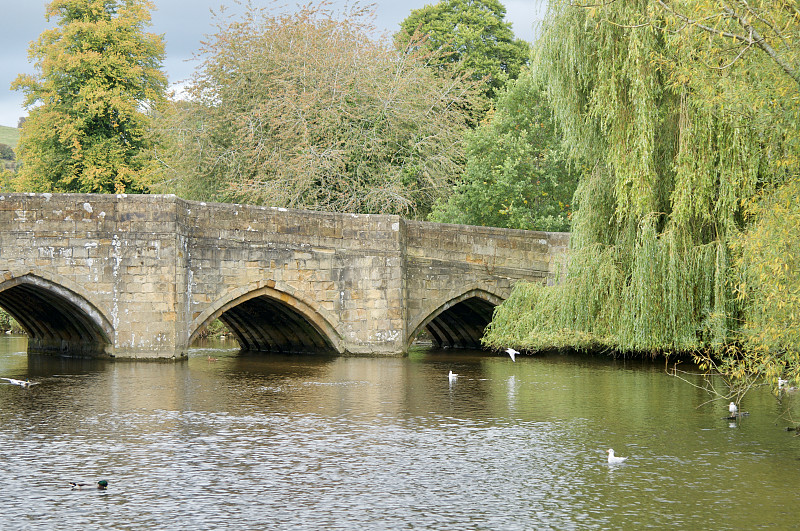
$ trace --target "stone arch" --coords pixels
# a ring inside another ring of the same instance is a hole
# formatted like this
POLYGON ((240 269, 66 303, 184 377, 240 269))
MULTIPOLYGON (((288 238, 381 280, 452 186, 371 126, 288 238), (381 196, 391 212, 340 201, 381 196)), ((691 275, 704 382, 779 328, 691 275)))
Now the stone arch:
POLYGON ((0 283, 0 304, 27 332, 29 352, 36 352, 95 356, 107 353, 113 342, 114 328, 112 323, 92 300, 91 294, 70 280, 50 273, 26 271, 6 274, 6 280, 0 283))
POLYGON ((195 340, 200 331, 215 319, 220 319, 232 331, 243 350, 274 352, 344 352, 343 341, 323 309, 314 307, 300 299, 288 287, 284 290, 276 289, 273 281, 256 288, 240 288, 219 299, 193 320, 189 340, 189 345, 195 340))
POLYGON ((412 332, 408 337, 408 347, 423 330, 428 331, 435 345, 440 348, 482 348, 480 340, 486 327, 491 321, 494 308, 504 300, 501 296, 484 289, 473 288, 449 299, 431 312, 414 327, 412 332))

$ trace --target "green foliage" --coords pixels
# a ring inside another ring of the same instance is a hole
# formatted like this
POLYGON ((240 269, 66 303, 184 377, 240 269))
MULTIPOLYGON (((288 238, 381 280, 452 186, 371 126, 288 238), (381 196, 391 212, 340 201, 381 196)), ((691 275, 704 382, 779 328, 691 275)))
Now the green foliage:
POLYGON ((794 180, 778 187, 774 192, 766 193, 755 209, 756 221, 748 232, 743 234, 737 242, 741 252, 738 261, 738 282, 739 298, 746 302, 745 325, 742 329, 742 340, 746 347, 745 352, 729 361, 729 369, 737 374, 758 373, 777 383, 778 378, 793 381, 793 385, 800 384, 800 237, 800 180, 794 180))
POLYGON ((9 169, 5 168, 0 168, 0 193, 9 193, 14 190, 13 185, 13 181, 16 176, 15 172, 9 169))
POLYGON ((8 313, 1 309, 0 310, 0 332, 4 333, 9 331, 15 333, 24 333, 24 331, 19 325, 8 313))
POLYGON ((550 109, 531 74, 528 70, 515 81, 511 81, 498 97, 496 111, 489 113, 483 123, 467 137, 467 163, 465 172, 447 200, 438 203, 431 216, 432 221, 534 230, 569 231, 570 206, 577 182, 577 174, 568 168, 560 137, 555 130, 550 109))
POLYGON ((8 145, 0 143, 0 160, 14 161, 15 155, 13 149, 8 145))
POLYGON ((495 98, 508 81, 517 78, 528 61, 529 51, 528 43, 514 37, 510 23, 504 21, 506 10, 503 4, 497 0, 440 0, 439 2, 416 9, 401 23, 401 29, 395 37, 399 47, 406 48, 423 36, 425 40, 417 42, 423 49, 445 53, 432 58, 429 64, 439 71, 445 73, 452 67, 458 71, 470 75, 474 80, 485 82, 484 94, 491 99, 495 98))
MULTIPOLYGON (((539 348, 555 345, 600 346, 630 352, 668 353, 678 351, 729 356, 744 317, 756 315, 734 291, 735 264, 743 265, 736 243, 751 223, 745 206, 772 184, 798 181, 797 144, 798 101, 795 81, 767 54, 721 42, 711 33, 687 35, 688 26, 675 23, 662 3, 612 3, 584 8, 556 1, 544 27, 534 68, 545 86, 572 157, 585 167, 575 196, 570 270, 565 283, 552 289, 519 285, 513 297, 499 307, 485 341, 492 347, 511 344, 539 348)), ((701 19, 718 5, 689 1, 673 4, 701 19)), ((785 33, 796 35, 798 17, 788 17, 785 33)), ((796 59, 796 43, 788 39, 796 59)))
POLYGON ((165 144, 157 154, 160 191, 172 191, 191 198, 343 212, 390 213, 424 217, 435 200, 443 195, 463 167, 462 138, 467 129, 465 109, 470 101, 470 84, 459 78, 435 77, 412 50, 398 52, 389 43, 372 39, 371 14, 355 8, 336 21, 323 5, 308 5, 288 15, 250 6, 239 20, 220 20, 218 31, 201 50, 202 64, 189 89, 190 101, 177 103, 161 111, 160 128, 166 135, 165 144))
POLYGON ((14 185, 21 191, 91 192, 100 193, 138 192, 146 190, 148 184, 142 181, 143 154, 152 143, 148 135, 150 120, 143 110, 162 100, 167 80, 159 69, 164 56, 163 38, 143 31, 150 22, 151 1, 143 0, 55 0, 47 6, 47 19, 57 18, 58 26, 43 33, 30 47, 30 58, 34 60, 38 76, 20 75, 11 87, 26 92, 25 104, 31 112, 24 124, 18 152, 24 164, 14 185))
MULTIPOLYGON (((0 143, 0 192, 9 192, 13 190, 12 184, 16 174, 15 172, 20 163, 15 162, 16 158, 15 152, 10 145, 0 143)), ((5 135, 13 138, 12 140, 16 145, 16 137, 19 135, 5 135)), ((4 129, 16 131, 11 128, 4 129)))
POLYGON ((224 337, 231 334, 230 330, 227 327, 223 322, 218 319, 215 319, 204 329, 197 334, 197 339, 216 338, 224 337))

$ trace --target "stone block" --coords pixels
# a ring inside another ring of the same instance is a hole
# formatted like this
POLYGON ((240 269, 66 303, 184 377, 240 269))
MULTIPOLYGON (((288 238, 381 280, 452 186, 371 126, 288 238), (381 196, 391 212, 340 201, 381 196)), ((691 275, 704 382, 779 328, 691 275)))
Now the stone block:
POLYGON ((154 352, 169 344, 181 349, 188 334, 187 312, 196 317, 218 302, 247 294, 247 290, 272 287, 290 307, 296 300, 327 313, 325 318, 341 335, 341 347, 344 351, 398 353, 406 333, 447 301, 476 286, 498 297, 506 296, 513 278, 549 278, 568 246, 568 236, 401 220, 397 217, 323 213, 238 205, 206 204, 180 200, 172 196, 95 196, 84 194, 8 194, 0 198, 0 271, 39 270, 70 279, 96 298, 90 302, 107 316, 115 315, 120 349, 150 345, 154 352))

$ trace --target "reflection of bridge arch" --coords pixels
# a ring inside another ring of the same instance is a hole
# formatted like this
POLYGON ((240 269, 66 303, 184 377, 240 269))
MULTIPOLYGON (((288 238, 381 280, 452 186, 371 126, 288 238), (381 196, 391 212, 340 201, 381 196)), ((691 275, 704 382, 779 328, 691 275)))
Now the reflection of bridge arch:
POLYGON ((220 319, 232 332, 243 350, 278 352, 344 352, 341 338, 320 309, 312 307, 289 293, 266 286, 249 291, 238 290, 219 300, 195 319, 192 325, 192 333, 189 340, 190 344, 204 328, 216 319, 220 319))
POLYGON ((503 299, 499 296, 484 290, 475 288, 449 300, 434 310, 414 328, 413 333, 409 335, 409 345, 423 330, 427 330, 436 346, 440 348, 481 348, 481 339, 487 326, 491 321, 494 309, 503 299))
POLYGON ((111 346, 114 329, 112 324, 90 299, 83 289, 67 279, 44 273, 39 274, 26 273, 17 275, 10 275, 10 279, 0 283, 0 306, 14 318, 27 333, 29 349, 35 351, 93 354, 103 353, 107 346, 111 346))

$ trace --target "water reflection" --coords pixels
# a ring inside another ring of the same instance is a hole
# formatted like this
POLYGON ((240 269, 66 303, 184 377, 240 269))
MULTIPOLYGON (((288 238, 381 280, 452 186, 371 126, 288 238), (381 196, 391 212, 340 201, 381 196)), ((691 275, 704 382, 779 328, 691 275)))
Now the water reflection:
POLYGON ((186 363, 125 362, 27 357, 23 343, 0 337, 0 376, 36 379, 42 383, 29 389, 0 385, 0 442, 5 457, 0 480, 5 489, 3 515, 48 528, 65 521, 79 525, 115 525, 122 528, 372 528, 500 529, 678 527, 726 528, 779 527, 798 518, 794 496, 800 439, 785 431, 780 414, 797 412, 796 397, 786 396, 781 404, 760 389, 745 398, 750 415, 731 430, 725 418, 727 403, 703 405, 709 398, 690 385, 666 374, 662 365, 585 357, 518 357, 516 361, 479 352, 416 353, 401 359, 266 355, 240 355, 232 348, 210 346, 194 350, 186 363), (109 480, 108 492, 69 492, 67 481, 109 480), (609 467, 604 453, 609 446, 630 459, 622 466, 609 467), (451 385, 447 375, 450 370, 460 375, 451 385))

